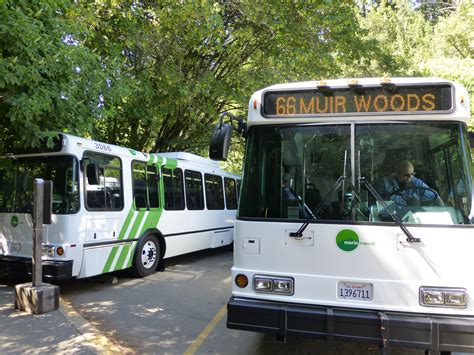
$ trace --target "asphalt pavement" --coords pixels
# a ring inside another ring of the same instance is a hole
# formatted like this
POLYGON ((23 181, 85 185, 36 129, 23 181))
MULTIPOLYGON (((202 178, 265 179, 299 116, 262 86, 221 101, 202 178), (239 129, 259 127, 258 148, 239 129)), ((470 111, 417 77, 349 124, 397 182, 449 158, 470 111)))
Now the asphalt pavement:
POLYGON ((49 353, 101 354, 106 353, 127 353, 131 352, 101 335, 99 331, 76 312, 66 300, 61 297, 59 309, 38 315, 34 315, 27 312, 18 311, 15 307, 15 282, 0 279, 0 354, 49 353))

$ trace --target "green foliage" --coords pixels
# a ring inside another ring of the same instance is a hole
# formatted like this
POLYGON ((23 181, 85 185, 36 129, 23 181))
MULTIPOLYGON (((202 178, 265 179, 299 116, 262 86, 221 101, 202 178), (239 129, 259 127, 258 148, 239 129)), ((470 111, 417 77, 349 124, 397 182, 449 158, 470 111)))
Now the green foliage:
MULTIPOLYGON (((360 19, 362 26, 367 32, 367 40, 374 40, 382 51, 382 56, 371 60, 369 72, 376 76, 418 76, 439 77, 460 82, 468 89, 471 99, 471 117, 474 109, 474 5, 471 1, 448 2, 434 6, 423 3, 419 4, 404 0, 385 1, 385 0, 368 8, 365 7, 360 19)), ((367 72, 358 71, 359 76, 367 76, 367 72)), ((470 125, 474 128, 474 122, 470 125)))
MULTIPOLYGON (((249 96, 252 92, 273 83, 352 76, 392 76, 431 75, 457 80, 466 85, 473 97, 473 5, 469 1, 449 2, 449 6, 428 6, 422 2, 403 0, 385 0, 282 2, 269 0, 185 1, 150 1, 100 0, 90 1, 40 0, 33 3, 25 0, 6 0, 0 3, 0 116, 0 151, 15 144, 36 145, 41 137, 64 131, 145 151, 185 150, 206 156, 211 130, 221 113, 228 110, 245 118, 249 96)), ((236 138, 227 168, 238 172, 243 158, 243 139, 236 138)))
POLYGON ((87 133, 92 125, 92 121, 97 107, 102 80, 102 70, 97 56, 88 48, 81 45, 81 37, 86 34, 81 26, 67 16, 68 8, 66 1, 53 0, 37 2, 7 0, 0 3, 0 113, 2 117, 0 123, 1 141, 5 148, 14 145, 37 145, 40 138, 54 135, 55 131, 61 130, 87 133))

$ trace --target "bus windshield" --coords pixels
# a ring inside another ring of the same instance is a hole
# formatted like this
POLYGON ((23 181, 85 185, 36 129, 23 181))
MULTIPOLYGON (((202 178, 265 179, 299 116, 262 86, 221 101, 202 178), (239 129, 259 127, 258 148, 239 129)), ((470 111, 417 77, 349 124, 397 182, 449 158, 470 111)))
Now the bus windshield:
POLYGON ((382 223, 394 223, 390 214, 394 212, 404 223, 425 224, 471 224, 472 190, 471 170, 472 164, 467 142, 466 126, 460 123, 404 122, 398 123, 386 123, 322 125, 276 126, 253 127, 249 132, 244 176, 239 213, 240 218, 311 219, 322 221, 354 221, 382 223), (374 195, 367 187, 368 183, 378 192, 374 195))
POLYGON ((9 157, 0 159, 0 212, 21 213, 32 213, 33 205, 33 199, 34 179, 41 178, 45 180, 52 180, 53 184, 53 204, 52 211, 56 214, 67 214, 76 213, 79 209, 79 193, 78 166, 77 159, 71 156, 44 156, 40 157, 19 157, 11 158, 9 157))

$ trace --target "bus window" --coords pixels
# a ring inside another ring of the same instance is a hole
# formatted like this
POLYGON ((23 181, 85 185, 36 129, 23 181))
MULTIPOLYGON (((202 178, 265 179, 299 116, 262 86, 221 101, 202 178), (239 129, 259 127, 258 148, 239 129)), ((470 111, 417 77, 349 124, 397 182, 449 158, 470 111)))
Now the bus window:
POLYGON ((52 200, 53 213, 58 214, 69 214, 76 213, 79 209, 78 180, 78 171, 77 160, 70 156, 64 156, 52 157, 33 157, 21 158, 13 160, 9 159, 2 159, 0 162, 0 211, 4 212, 27 213, 31 213, 33 205, 33 196, 34 180, 37 178, 53 181, 53 202, 52 200))
POLYGON ((220 176, 209 174, 205 174, 206 203, 209 210, 220 210, 224 209, 224 201, 222 183, 222 179, 220 176))
POLYGON ((227 209, 228 209, 232 210, 237 209, 237 197, 235 180, 230 178, 224 178, 225 193, 226 203, 227 209))
POLYGON ((135 209, 143 208, 147 208, 146 184, 146 177, 145 162, 139 162, 135 161, 132 163, 133 189, 133 193, 135 205, 135 209))
POLYGON ((240 194, 240 191, 241 181, 242 180, 238 179, 236 180, 237 198, 240 194))
POLYGON ((119 158, 92 152, 87 152, 83 154, 86 163, 84 171, 87 172, 87 164, 97 164, 99 169, 99 180, 98 184, 89 184, 86 174, 85 176, 86 206, 88 210, 121 210, 123 207, 123 201, 121 177, 121 163, 119 158))
POLYGON ((186 170, 185 173, 185 178, 186 200, 188 210, 204 210, 203 188, 202 179, 201 173, 196 171, 186 170))
POLYGON ((165 198, 165 209, 170 210, 184 210, 184 202, 183 179, 183 174, 181 169, 177 168, 173 170, 166 168, 162 168, 165 198))
POLYGON ((148 199, 150 208, 160 208, 159 201, 159 179, 160 179, 158 170, 155 165, 147 165, 147 177, 146 181, 147 183, 148 199))

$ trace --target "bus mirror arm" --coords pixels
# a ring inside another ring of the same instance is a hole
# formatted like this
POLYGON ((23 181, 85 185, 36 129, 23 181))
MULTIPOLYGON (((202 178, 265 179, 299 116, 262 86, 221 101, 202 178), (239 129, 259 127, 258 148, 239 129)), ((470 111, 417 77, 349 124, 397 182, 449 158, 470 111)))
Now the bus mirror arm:
POLYGON ((361 176, 359 178, 360 183, 363 184, 376 199, 384 208, 388 213, 395 223, 403 232, 407 237, 407 242, 421 242, 421 239, 414 237, 411 233, 406 227, 403 222, 389 207, 371 183, 367 181, 365 177, 361 176))
POLYGON ((237 117, 231 113, 229 112, 224 112, 220 115, 219 126, 222 126, 223 122, 223 120, 226 116, 229 117, 230 124, 233 126, 235 121, 237 126, 238 127, 233 127, 236 129, 237 133, 245 137, 246 129, 247 129, 246 124, 243 119, 242 117, 237 117))

